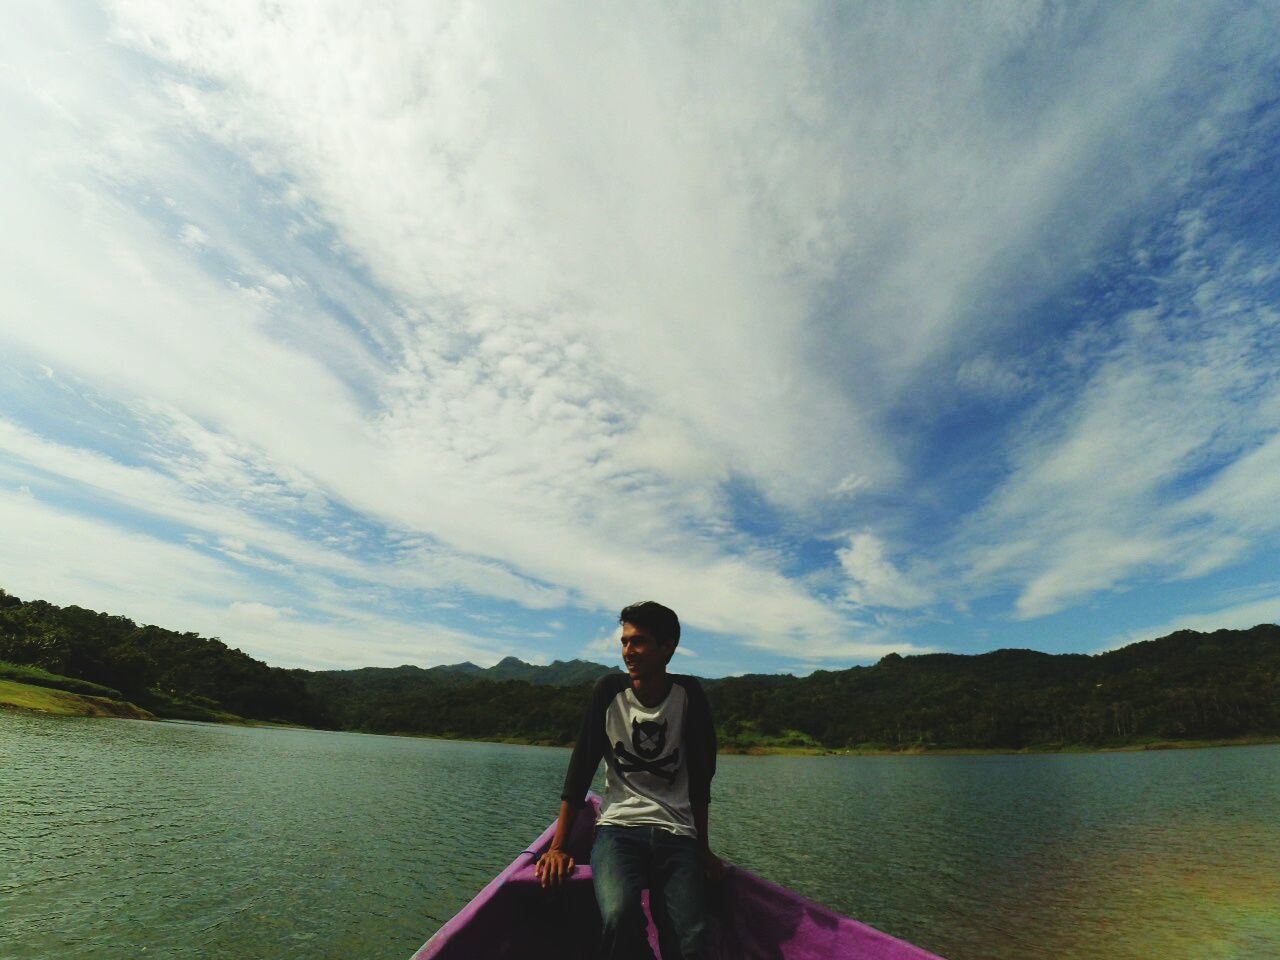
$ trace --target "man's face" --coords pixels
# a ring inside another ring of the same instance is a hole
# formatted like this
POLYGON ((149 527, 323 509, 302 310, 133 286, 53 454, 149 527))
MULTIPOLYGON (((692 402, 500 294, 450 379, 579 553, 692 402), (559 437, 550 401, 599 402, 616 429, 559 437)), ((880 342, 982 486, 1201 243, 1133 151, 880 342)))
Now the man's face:
POLYGON ((629 675, 634 680, 663 673, 673 651, 672 644, 660 642, 645 630, 628 623, 623 623, 621 636, 622 656, 629 675))

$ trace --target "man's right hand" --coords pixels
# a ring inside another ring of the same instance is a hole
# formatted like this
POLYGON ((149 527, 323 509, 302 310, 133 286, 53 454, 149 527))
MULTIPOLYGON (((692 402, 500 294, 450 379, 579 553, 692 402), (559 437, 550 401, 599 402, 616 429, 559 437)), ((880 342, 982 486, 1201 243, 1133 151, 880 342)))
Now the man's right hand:
POLYGON ((575 861, 565 851, 555 848, 550 848, 539 859, 535 867, 535 873, 543 888, 562 885, 573 871, 575 861))

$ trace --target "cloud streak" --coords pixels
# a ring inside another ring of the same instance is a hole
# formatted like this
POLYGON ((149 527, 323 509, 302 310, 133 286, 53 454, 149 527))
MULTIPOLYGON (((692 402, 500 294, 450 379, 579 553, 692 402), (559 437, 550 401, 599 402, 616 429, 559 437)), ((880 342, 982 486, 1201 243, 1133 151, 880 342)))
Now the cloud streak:
POLYGON ((1091 368, 1042 401, 1053 412, 1050 430, 1039 417, 1015 449, 1012 471, 969 522, 971 573, 981 581, 1004 576, 1021 587, 1015 610, 1023 618, 1053 613, 1105 589, 1126 585, 1143 576, 1191 578, 1207 574, 1251 553, 1280 527, 1262 504, 1280 492, 1273 467, 1280 447, 1280 392, 1272 376, 1280 333, 1271 299, 1275 284, 1273 250, 1256 259, 1212 228, 1203 210, 1182 218, 1176 235, 1174 268, 1162 277, 1160 292, 1148 305, 1128 312, 1108 328, 1106 346, 1093 350, 1091 368))
MULTIPOLYGON (((309 634, 334 662, 357 661, 366 617, 410 650, 402 622, 456 637, 423 658, 466 646, 473 635, 422 612, 442 601, 529 633, 564 610, 595 617, 643 594, 672 603, 695 631, 700 666, 845 661, 932 647, 926 637, 889 633, 876 611, 911 610, 962 618, 973 599, 1009 595, 1008 616, 1032 620, 1153 579, 1197 578, 1275 546, 1276 527, 1258 519, 1280 427, 1264 372, 1275 358, 1273 242, 1241 231, 1229 197, 1255 174, 1274 29, 1257 13, 1213 6, 1062 9, 1030 2, 989 10, 700 5, 643 12, 612 6, 254 4, 123 2, 32 12, 6 45, 0 97, 13 138, 31 147, 0 162, 14 205, 1 241, 0 331, 15 385, 0 398, 0 445, 9 477, 73 523, 114 519, 218 568, 227 622, 292 660, 311 655, 279 625, 325 621, 309 634), (983 436, 989 471, 956 467, 973 452, 940 416, 983 436), (250 569, 271 580, 279 600, 240 583, 250 569)), ((482 657, 505 649, 475 637, 482 657)))

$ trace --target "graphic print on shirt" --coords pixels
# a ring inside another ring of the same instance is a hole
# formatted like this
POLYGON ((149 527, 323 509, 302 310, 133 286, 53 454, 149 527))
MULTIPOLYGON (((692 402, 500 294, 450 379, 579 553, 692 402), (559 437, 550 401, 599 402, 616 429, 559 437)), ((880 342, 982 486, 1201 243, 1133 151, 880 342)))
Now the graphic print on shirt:
POLYGON ((659 756, 666 745, 667 721, 638 721, 633 718, 631 738, 635 753, 629 752, 621 739, 614 744, 614 751, 619 761, 618 768, 622 773, 645 772, 650 773, 672 783, 676 778, 680 752, 678 747, 665 757, 659 756))

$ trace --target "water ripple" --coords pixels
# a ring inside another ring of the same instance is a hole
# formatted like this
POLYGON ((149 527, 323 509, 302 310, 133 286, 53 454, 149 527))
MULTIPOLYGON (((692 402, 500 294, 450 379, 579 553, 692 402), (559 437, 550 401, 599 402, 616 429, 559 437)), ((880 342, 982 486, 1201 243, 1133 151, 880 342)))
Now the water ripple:
MULTIPOLYGON (((560 750, 274 729, 36 717, 0 714, 0 895, 5 903, 2 937, 25 960, 147 954, 177 958, 405 958, 553 818, 568 753, 560 750)), ((1280 954, 1280 837, 1280 747, 1100 756, 937 758, 721 758, 712 814, 713 843, 722 856, 838 909, 958 960, 1238 957, 1280 954)))

